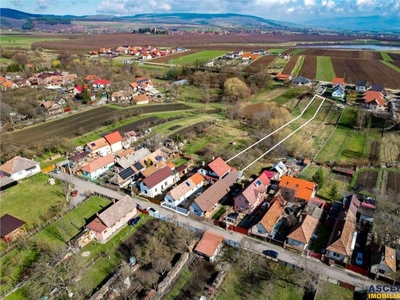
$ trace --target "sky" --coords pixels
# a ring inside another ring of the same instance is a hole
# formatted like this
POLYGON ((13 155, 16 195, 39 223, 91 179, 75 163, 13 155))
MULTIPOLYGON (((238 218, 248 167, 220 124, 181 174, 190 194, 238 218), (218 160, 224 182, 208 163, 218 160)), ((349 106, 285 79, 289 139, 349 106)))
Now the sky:
POLYGON ((296 22, 312 19, 339 17, 364 16, 374 15, 400 17, 400 0, 0 0, 1 7, 11 8, 30 13, 65 15, 92 15, 97 14, 130 15, 146 13, 237 13, 257 16, 269 19, 296 22))

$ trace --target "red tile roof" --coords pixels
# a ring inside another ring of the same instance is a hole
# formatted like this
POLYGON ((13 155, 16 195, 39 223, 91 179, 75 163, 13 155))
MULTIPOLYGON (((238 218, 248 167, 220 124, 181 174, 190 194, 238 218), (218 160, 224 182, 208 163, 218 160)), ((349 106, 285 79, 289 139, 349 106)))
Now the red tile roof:
POLYGON ((155 186, 164 180, 171 176, 173 176, 173 173, 171 169, 167 166, 166 166, 161 169, 155 172, 143 180, 143 183, 149 188, 151 188, 155 186))
POLYGON ((363 99, 368 103, 375 102, 380 106, 384 106, 386 102, 382 93, 377 91, 368 91, 364 93, 363 99))
POLYGON ((284 212, 284 209, 280 201, 274 201, 274 202, 267 212, 261 220, 260 222, 267 231, 270 232, 273 230, 274 226, 276 223, 280 218, 284 212))
POLYGON ((268 174, 262 173, 260 176, 250 183, 242 193, 238 196, 236 197, 241 197, 241 196, 245 197, 247 201, 248 201, 250 206, 254 205, 256 202, 260 193, 262 194, 266 192, 266 187, 269 185, 270 181, 267 175, 268 174))
POLYGON ((213 256, 220 245, 223 242, 224 238, 223 236, 213 233, 209 231, 206 231, 194 250, 208 257, 209 257, 213 256))
POLYGON ((94 141, 87 143, 86 146, 92 151, 94 151, 107 146, 109 145, 106 140, 106 139, 102 137, 94 141))
POLYGON ((117 131, 114 132, 106 135, 104 137, 109 144, 112 145, 116 143, 121 142, 123 139, 119 132, 117 131))
POLYGON ((225 174, 231 169, 229 165, 220 157, 218 157, 212 161, 209 164, 208 162, 208 167, 215 173, 220 177, 221 177, 225 174))
POLYGON ((309 215, 306 215, 302 222, 294 227, 291 232, 287 237, 288 238, 298 241, 304 244, 308 244, 310 240, 312 235, 316 228, 318 224, 319 220, 309 215))
POLYGON ((1 171, 7 174, 11 175, 19 172, 36 166, 40 164, 39 163, 30 159, 18 156, 16 156, 10 160, 0 166, 0 171, 1 171))
POLYGON ((82 166, 80 170, 89 173, 91 173, 112 163, 113 161, 114 163, 114 157, 111 155, 106 155, 108 156, 101 157, 83 166, 82 166))
POLYGON ((345 78, 333 78, 332 83, 335 84, 343 84, 343 85, 345 84, 344 79, 345 78))
POLYGON ((281 179, 279 186, 281 188, 285 188, 290 189, 295 191, 295 197, 303 200, 308 201, 312 196, 316 183, 284 175, 281 179))
MULTIPOLYGON (((345 220, 339 218, 336 222, 331 234, 328 244, 329 245, 326 250, 334 252, 340 254, 344 256, 350 256, 352 251, 351 246, 352 241, 354 232, 356 227, 356 218, 351 211, 348 211, 345 220)), ((343 219, 343 213, 342 216, 343 219)))
POLYGON ((93 84, 98 85, 108 85, 109 83, 109 81, 104 79, 96 79, 98 80, 94 80, 93 83, 93 84))

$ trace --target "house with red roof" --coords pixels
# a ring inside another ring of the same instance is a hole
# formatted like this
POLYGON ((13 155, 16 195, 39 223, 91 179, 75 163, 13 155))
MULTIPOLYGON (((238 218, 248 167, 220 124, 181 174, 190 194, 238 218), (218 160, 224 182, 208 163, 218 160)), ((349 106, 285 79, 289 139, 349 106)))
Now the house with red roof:
POLYGON ((163 168, 159 169, 147 177, 142 180, 139 185, 141 194, 145 196, 153 198, 154 197, 161 194, 171 186, 176 183, 179 179, 178 173, 174 172, 167 164, 163 168))
POLYGON ((110 85, 109 81, 105 79, 97 79, 92 82, 92 84, 93 88, 98 89, 104 89, 109 87, 110 85))
POLYGON ((316 183, 285 175, 281 179, 279 184, 279 188, 283 196, 286 200, 291 202, 296 201, 303 201, 307 202, 308 201, 315 196, 317 183, 316 183))
POLYGON ((275 77, 276 80, 281 81, 290 81, 292 78, 290 74, 276 74, 275 77))
POLYGON ((293 227, 291 231, 287 237, 287 241, 285 243, 285 249, 287 245, 292 249, 297 250, 301 252, 307 250, 309 244, 318 224, 319 219, 307 214, 304 216, 300 216, 299 222, 293 227))
POLYGON ((254 180, 238 195, 234 199, 234 210, 242 212, 250 213, 261 204, 264 200, 266 193, 267 186, 271 183, 267 175, 263 172, 259 177, 254 180))
POLYGON ((145 94, 139 94, 132 97, 131 102, 136 105, 141 105, 150 103, 151 97, 145 94))
POLYGON ((32 176, 41 172, 40 164, 37 162, 23 157, 17 156, 1 165, 0 166, 0 174, 11 178, 16 181, 32 176))
POLYGON ((111 155, 107 155, 103 157, 100 157, 91 162, 84 165, 80 168, 82 175, 92 180, 93 180, 99 177, 109 171, 114 165, 114 157, 111 155))
POLYGON ((127 195, 126 194, 123 198, 117 201, 103 212, 99 214, 97 214, 94 220, 85 226, 91 231, 91 233, 93 238, 100 242, 104 243, 108 240, 122 228, 127 225, 128 221, 134 217, 137 213, 137 207, 136 203, 133 198, 127 195))
POLYGON ((63 112, 61 105, 60 105, 54 101, 43 101, 40 103, 40 107, 46 115, 52 115, 59 114, 63 112))
POLYGON ((204 176, 213 179, 220 179, 224 177, 231 172, 231 168, 221 157, 217 157, 217 158, 210 162, 208 164, 201 167, 198 172, 204 176))
POLYGON ((104 138, 108 143, 110 146, 112 152, 114 153, 118 151, 122 150, 123 146, 122 144, 123 138, 118 131, 115 131, 104 136, 104 138))
POLYGON ((196 253, 206 258, 212 263, 215 259, 218 253, 222 247, 224 239, 224 237, 210 231, 205 231, 202 238, 197 245, 194 250, 196 253))
POLYGON ((75 95, 76 94, 80 94, 83 90, 84 87, 86 90, 89 90, 89 87, 85 84, 84 86, 80 85, 76 86, 73 91, 75 95))
POLYGON ((94 141, 87 143, 85 147, 85 151, 87 151, 91 153, 97 154, 101 156, 105 156, 112 153, 112 151, 110 145, 104 137, 103 137, 94 141))
POLYGON ((177 206, 182 202, 198 191, 203 185, 203 183, 204 179, 200 173, 196 173, 169 191, 165 196, 165 202, 174 206, 177 206))
POLYGON ((386 106, 386 101, 383 94, 381 92, 375 91, 366 91, 363 96, 363 101, 364 99, 367 108, 371 109, 375 109, 384 110, 386 106))

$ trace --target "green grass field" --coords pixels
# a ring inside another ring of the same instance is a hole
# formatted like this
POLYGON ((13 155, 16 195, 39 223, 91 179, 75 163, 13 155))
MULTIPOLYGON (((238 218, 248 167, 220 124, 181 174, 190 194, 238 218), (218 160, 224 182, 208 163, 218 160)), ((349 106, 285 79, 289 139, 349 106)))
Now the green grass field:
POLYGON ((42 174, 38 174, 21 181, 16 185, 2 192, 0 199, 0 204, 2 215, 7 213, 23 220, 30 226, 37 225, 42 223, 40 216, 44 214, 53 206, 58 206, 63 201, 65 201, 65 197, 62 192, 60 185, 57 183, 51 186, 47 182, 48 176, 42 174))
POLYGON ((383 60, 386 61, 393 61, 393 59, 387 54, 389 53, 383 52, 381 51, 380 53, 382 57, 383 60))
POLYGON ((273 49, 268 49, 267 52, 269 52, 271 54, 281 54, 288 50, 289 49, 281 48, 275 48, 273 49))
POLYGON ((345 288, 329 282, 320 281, 318 287, 317 293, 315 297, 315 300, 329 300, 333 299, 350 300, 355 299, 352 291, 345 288))
POLYGON ((396 71, 400 73, 400 68, 392 64, 388 61, 382 61, 382 63, 383 63, 391 68, 396 71))
POLYGON ((291 72, 292 77, 297 77, 301 69, 304 62, 305 55, 304 57, 304 55, 300 55, 298 59, 294 68, 293 67, 292 74, 291 72))
POLYGON ((332 80, 335 76, 335 75, 332 63, 330 57, 321 56, 317 56, 317 67, 316 78, 317 80, 328 81, 332 81, 332 80))
POLYGON ((175 284, 173 288, 167 295, 165 298, 165 299, 170 300, 178 299, 176 297, 179 295, 181 290, 194 274, 190 271, 186 269, 184 269, 181 273, 179 278, 178 280, 175 284))
POLYGON ((294 55, 295 55, 299 54, 305 51, 305 49, 297 49, 291 52, 292 57, 294 55))
POLYGON ((214 50, 204 50, 206 51, 195 52, 197 53, 190 54, 177 58, 169 60, 166 64, 183 65, 190 65, 195 63, 196 61, 200 63, 204 63, 219 56, 226 54, 226 51, 214 50))
POLYGON ((47 41, 54 41, 61 40, 61 38, 51 38, 32 36, 27 35, 25 36, 2 35, 0 37, 0 43, 2 47, 8 47, 29 49, 32 43, 36 42, 47 41))
POLYGON ((272 101, 276 102, 281 105, 285 104, 288 101, 294 98, 303 92, 303 90, 299 88, 291 88, 285 92, 281 95, 273 99, 272 101))

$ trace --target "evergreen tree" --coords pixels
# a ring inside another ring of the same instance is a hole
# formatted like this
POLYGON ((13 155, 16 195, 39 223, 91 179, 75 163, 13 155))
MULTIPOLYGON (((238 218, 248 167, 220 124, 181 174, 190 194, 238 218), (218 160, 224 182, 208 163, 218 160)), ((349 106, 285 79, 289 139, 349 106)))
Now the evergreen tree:
POLYGON ((329 197, 334 201, 336 201, 337 200, 339 196, 338 189, 336 184, 333 184, 329 192, 329 197))
POLYGON ((86 104, 90 102, 91 98, 91 96, 89 91, 83 84, 82 87, 82 91, 80 95, 80 98, 83 104, 86 104))
POLYGON ((323 187, 324 181, 324 176, 322 168, 320 167, 315 173, 312 178, 313 181, 318 184, 318 190, 319 190, 323 187))

